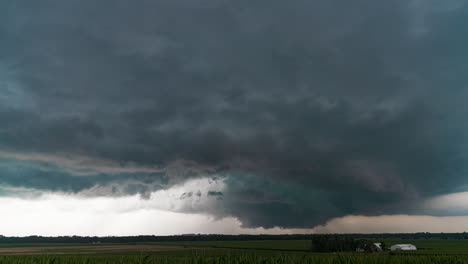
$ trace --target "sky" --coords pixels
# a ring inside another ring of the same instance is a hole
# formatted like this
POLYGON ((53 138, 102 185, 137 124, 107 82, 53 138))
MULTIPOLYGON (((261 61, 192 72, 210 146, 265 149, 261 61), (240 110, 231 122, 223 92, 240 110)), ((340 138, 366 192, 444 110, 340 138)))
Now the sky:
POLYGON ((468 109, 467 105, 468 1, 464 0, 295 0, 291 1, 275 0, 66 0, 2 0, 0 4, 0 212, 0 234, 15 236, 40 235, 120 235, 208 233, 231 234, 428 232, 462 232, 468 230, 468 109))

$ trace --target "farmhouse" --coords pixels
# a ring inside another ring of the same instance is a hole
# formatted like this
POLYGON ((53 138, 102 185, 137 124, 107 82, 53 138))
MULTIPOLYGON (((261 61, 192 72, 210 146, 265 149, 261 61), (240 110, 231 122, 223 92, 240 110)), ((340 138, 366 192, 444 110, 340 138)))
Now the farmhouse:
POLYGON ((381 243, 373 243, 371 244, 362 244, 360 247, 356 248, 356 252, 382 252, 383 250, 381 246, 381 243))
POLYGON ((390 247, 391 252, 392 251, 405 250, 417 250, 416 246, 415 246, 411 244, 397 244, 390 247))
POLYGON ((373 244, 376 251, 379 252, 383 251, 382 247, 382 243, 375 243, 373 244))

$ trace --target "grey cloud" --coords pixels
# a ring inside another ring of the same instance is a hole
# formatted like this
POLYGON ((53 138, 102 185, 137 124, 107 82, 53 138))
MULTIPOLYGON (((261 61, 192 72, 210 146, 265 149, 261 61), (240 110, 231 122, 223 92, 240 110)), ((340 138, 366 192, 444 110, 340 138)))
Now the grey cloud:
POLYGON ((224 200, 223 195, 224 197, 224 193, 223 192, 215 191, 208 191, 207 196, 211 197, 215 197, 217 199, 215 200, 220 200, 220 201, 224 200))
POLYGON ((236 216, 247 226, 309 227, 346 214, 412 213, 419 210, 401 205, 408 200, 417 200, 466 188, 466 90, 465 63, 467 40, 463 31, 466 11, 465 1, 346 1, 342 0, 324 1, 184 1, 65 1, 49 0, 38 2, 16 0, 1 2, 0 8, 0 147, 10 161, 2 161, 0 179, 3 184, 48 190, 83 192, 93 190, 103 194, 145 193, 183 182, 190 178, 223 175, 226 185, 222 199, 203 211, 220 217, 236 216), (85 158, 85 163, 62 159, 60 155, 85 158), (76 177, 77 170, 92 170, 88 177, 76 177), (19 165, 12 165, 12 156, 32 156, 37 158, 18 158, 19 165), (52 167, 45 171, 35 165, 38 160, 52 167), (27 168, 28 172, 11 171, 11 166, 27 168))
POLYGON ((184 199, 191 198, 193 196, 193 192, 187 192, 183 193, 180 197, 180 199, 184 199))
POLYGON ((207 195, 210 196, 223 196, 223 192, 215 191, 208 191, 207 195))

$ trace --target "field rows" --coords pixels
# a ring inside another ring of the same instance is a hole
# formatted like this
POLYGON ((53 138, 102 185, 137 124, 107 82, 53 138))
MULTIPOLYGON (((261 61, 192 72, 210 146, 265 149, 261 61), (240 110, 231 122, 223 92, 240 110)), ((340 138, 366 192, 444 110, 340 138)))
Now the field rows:
POLYGON ((210 257, 199 256, 185 257, 168 257, 146 256, 97 256, 93 257, 71 256, 57 256, 53 257, 47 256, 6 256, 0 257, 0 264, 102 264, 125 264, 206 264, 278 264, 282 263, 289 264, 300 264, 304 263, 313 264, 408 264, 468 264, 468 257, 447 256, 443 257, 409 256, 392 256, 388 255, 382 256, 343 256, 339 255, 333 256, 291 256, 287 255, 281 256, 267 257, 255 255, 245 255, 241 256, 232 256, 210 257))
POLYGON ((387 245, 399 243, 414 243, 420 250, 413 252, 387 252, 370 254, 350 252, 338 254, 334 253, 317 253, 307 252, 312 242, 304 240, 220 241, 177 242, 155 243, 123 244, 22 244, 22 246, 11 244, 0 245, 0 264, 108 264, 136 263, 141 264, 240 264, 261 263, 265 264, 274 263, 297 264, 301 263, 318 264, 399 264, 464 263, 468 264, 468 240, 420 239, 422 240, 384 240, 387 245))

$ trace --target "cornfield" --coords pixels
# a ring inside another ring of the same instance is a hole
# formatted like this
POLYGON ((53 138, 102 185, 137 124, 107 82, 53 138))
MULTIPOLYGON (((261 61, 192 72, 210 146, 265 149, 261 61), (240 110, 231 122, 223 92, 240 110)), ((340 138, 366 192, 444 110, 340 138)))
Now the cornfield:
POLYGON ((0 256, 0 264, 198 264, 248 264, 252 263, 269 264, 278 264, 282 263, 289 264, 303 263, 312 264, 412 264, 459 264, 468 263, 468 256, 400 256, 384 255, 368 256, 337 255, 315 256, 293 256, 289 255, 268 257, 253 255, 241 255, 237 256, 225 256, 213 257, 203 256, 181 257, 143 256, 0 256))

